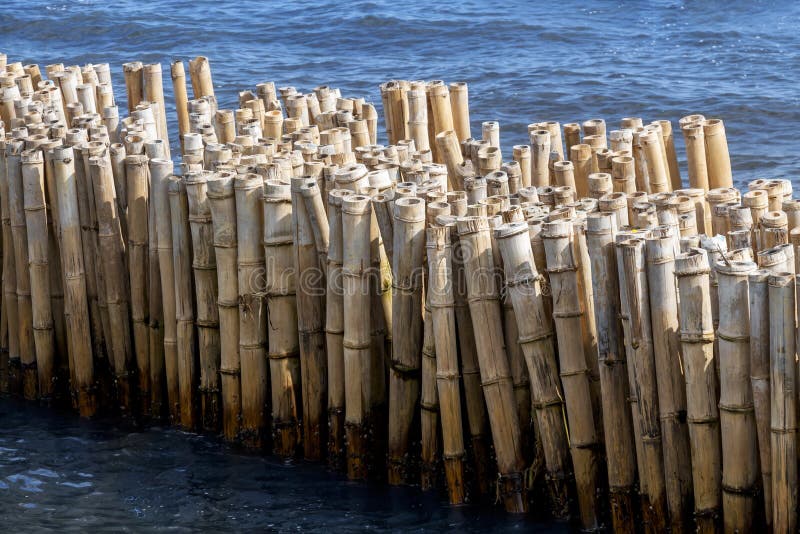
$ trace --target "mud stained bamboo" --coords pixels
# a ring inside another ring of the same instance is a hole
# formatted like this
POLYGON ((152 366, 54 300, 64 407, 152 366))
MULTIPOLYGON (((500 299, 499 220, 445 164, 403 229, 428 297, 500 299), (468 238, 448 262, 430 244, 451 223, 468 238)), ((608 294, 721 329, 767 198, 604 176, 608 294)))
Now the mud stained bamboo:
POLYGON ((325 419, 327 395, 327 358, 325 352, 325 298, 324 294, 326 266, 321 265, 321 247, 327 252, 329 238, 327 220, 322 207, 320 194, 314 178, 292 178, 291 184, 292 216, 292 230, 294 245, 294 268, 297 275, 297 326, 300 342, 300 358, 303 400, 303 443, 305 459, 318 460, 323 459, 327 441, 325 419), (303 194, 306 185, 314 186, 307 203, 303 194), (307 209, 307 205, 314 207, 314 215, 307 209))
POLYGON ((635 532, 634 493, 637 467, 635 455, 630 452, 635 449, 631 413, 626 404, 629 390, 627 362, 623 340, 622 326, 620 321, 619 286, 614 238, 617 227, 614 213, 588 215, 586 235, 588 252, 591 259, 592 284, 598 339, 598 358, 601 389, 610 503, 612 524, 616 532, 635 532))
POLYGON ((423 264, 425 252, 425 202, 420 198, 409 197, 396 199, 394 204, 392 312, 393 330, 405 334, 395 339, 392 346, 391 365, 389 373, 389 462, 388 479, 390 484, 399 484, 409 481, 411 465, 409 461, 412 457, 410 448, 411 434, 420 394, 420 373, 422 362, 423 320, 422 309, 423 287, 423 264))
POLYGON ((23 196, 21 154, 24 147, 24 141, 10 140, 6 144, 6 170, 9 189, 8 193, 11 230, 14 251, 16 282, 16 292, 18 323, 18 332, 20 347, 20 360, 22 384, 22 394, 25 399, 32 400, 38 398, 38 377, 36 365, 36 353, 34 341, 28 247, 28 237, 25 222, 24 201, 23 196))
POLYGON ((679 289, 681 339, 686 382, 687 412, 693 473, 696 525, 699 532, 717 532, 721 510, 721 451, 718 408, 717 403, 717 381, 715 372, 713 342, 715 337, 712 319, 708 256, 704 249, 693 248, 676 257, 675 271, 679 289))
POLYGON ((173 163, 165 159, 157 158, 150 160, 150 208, 154 215, 152 220, 156 227, 150 229, 151 236, 154 230, 157 242, 158 270, 160 278, 161 301, 162 305, 164 366, 165 370, 168 413, 172 422, 176 424, 180 421, 180 398, 177 341, 177 317, 175 287, 175 276, 173 254, 172 231, 168 190, 170 177, 173 171, 173 163))
POLYGON ((207 194, 212 215, 213 238, 217 269, 218 291, 217 303, 220 325, 220 377, 222 408, 222 428, 224 438, 229 441, 238 439, 241 426, 241 413, 242 405, 240 375, 239 332, 239 290, 237 264, 238 250, 236 208, 233 188, 235 175, 227 171, 219 171, 207 179, 207 194))
POLYGON ((753 397, 750 385, 750 316, 748 304, 748 276, 758 268, 752 261, 719 261, 716 266, 717 277, 719 282, 718 293, 721 304, 718 330, 720 369, 720 398, 719 405, 723 464, 722 473, 724 530, 728 532, 747 532, 754 528, 759 467, 758 446, 753 397))
POLYGON ((48 225, 46 212, 44 162, 42 150, 35 150, 22 152, 21 171, 24 206, 28 238, 28 249, 31 289, 33 332, 37 366, 39 396, 45 402, 50 402, 54 392, 55 366, 55 335, 51 303, 48 240, 48 225))
POLYGON ((646 242, 647 279, 658 395, 658 403, 663 443, 665 481, 670 524, 675 531, 686 531, 692 510, 692 476, 688 429, 685 422, 686 406, 685 383, 680 343, 678 315, 677 287, 674 274, 676 249, 673 228, 660 226, 653 229, 653 235, 646 242))
POLYGON ((65 316, 68 328, 71 359, 74 365, 72 391, 77 400, 79 412, 83 417, 92 417, 98 409, 96 395, 86 283, 86 277, 83 267, 83 250, 81 244, 81 228, 78 212, 78 203, 73 149, 69 147, 53 148, 53 159, 54 179, 58 201, 59 228, 61 236, 63 269, 65 284, 65 316))
POLYGON ((115 376, 115 384, 120 411, 124 417, 132 415, 133 404, 129 370, 133 355, 129 321, 128 282, 125 275, 127 271, 125 252, 125 245, 122 238, 115 194, 112 170, 107 152, 100 156, 94 156, 89 159, 89 174, 91 178, 95 209, 98 225, 98 245, 103 261, 97 266, 103 271, 104 291, 108 312, 110 332, 109 343, 109 356, 115 376))
POLYGON ((268 402, 268 371, 265 347, 266 341, 266 316, 263 303, 263 284, 264 252, 262 237, 263 223, 263 208, 261 204, 263 196, 263 178, 256 174, 245 174, 236 176, 234 183, 237 236, 237 257, 239 304, 239 350, 241 370, 241 385, 242 417, 240 439, 249 448, 260 448, 266 446, 269 435, 268 402))
POLYGON ((540 278, 534 263, 527 222, 516 222, 501 226, 495 230, 496 242, 503 260, 508 296, 514 308, 519 334, 519 343, 524 354, 531 383, 531 398, 544 457, 548 494, 552 514, 556 517, 568 517, 568 480, 570 473, 570 460, 568 456, 568 440, 563 409, 563 401, 556 360, 552 319, 545 311, 540 278))
POLYGON ((475 341, 482 385, 497 459, 498 477, 498 492, 508 512, 521 513, 527 509, 522 473, 524 466, 519 419, 517 413, 509 364, 503 343, 502 317, 499 290, 494 274, 495 270, 489 224, 484 217, 464 217, 456 221, 462 249, 469 306, 473 324, 481 325, 481 329, 475 330, 475 341))
POLYGON ((273 179, 265 181, 263 216, 264 227, 265 285, 268 338, 268 350, 272 411, 273 449, 279 456, 294 456, 301 442, 300 418, 302 414, 301 369, 296 300, 295 293, 296 274, 294 268, 291 189, 289 184, 273 179))
MULTIPOLYGON (((12 395, 21 395, 22 387, 20 353, 19 320, 16 292, 16 270, 15 251, 11 228, 8 175, 6 161, 6 140, 0 143, 0 205, 2 206, 3 248, 3 308, 8 337, 8 388, 12 395)), ((69 157, 72 162, 72 154, 69 157)))
POLYGON ((128 263, 133 343, 138 381, 137 385, 139 401, 138 408, 140 414, 145 417, 150 417, 151 397, 152 392, 151 383, 150 338, 148 292, 148 248, 149 232, 148 217, 149 195, 147 157, 142 155, 129 155, 125 160, 128 201, 127 222, 128 229, 127 254, 128 263))

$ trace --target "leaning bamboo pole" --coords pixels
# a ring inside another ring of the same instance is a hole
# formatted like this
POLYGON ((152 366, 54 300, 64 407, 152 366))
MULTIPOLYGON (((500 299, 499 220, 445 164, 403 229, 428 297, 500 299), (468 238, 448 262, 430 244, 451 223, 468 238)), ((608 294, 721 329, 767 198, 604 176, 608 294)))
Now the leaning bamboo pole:
POLYGON ((390 484, 399 484, 408 481, 411 432, 420 390, 420 377, 423 325, 422 309, 423 279, 422 271, 425 252, 425 202, 417 197, 398 198, 394 204, 392 311, 393 331, 404 331, 405 335, 393 341, 389 381, 389 467, 388 478, 390 484))
POLYGON ((565 517, 568 513, 568 480, 570 472, 566 427, 564 423, 563 400, 556 361, 552 320, 545 310, 540 277, 536 270, 526 221, 503 225, 495 230, 496 242, 503 260, 508 295, 516 315, 519 332, 519 342, 524 354, 531 383, 531 396, 543 451, 551 510, 554 517, 565 517))
POLYGON ((675 268, 679 290, 681 339, 686 383, 687 409, 692 463, 695 506, 695 521, 699 532, 716 532, 719 519, 721 500, 721 450, 717 401, 717 382, 714 361, 714 330, 712 321, 708 255, 704 249, 694 248, 676 257, 675 268))
POLYGON ((320 192, 314 180, 311 189, 305 188, 307 192, 304 199, 303 190, 309 178, 292 178, 291 184, 292 216, 292 227, 294 246, 294 267, 297 278, 297 291, 296 295, 298 330, 300 341, 300 357, 303 400, 303 446, 306 459, 321 460, 327 443, 325 419, 327 391, 327 358, 325 354, 325 319, 324 276, 326 268, 321 265, 322 249, 328 250, 328 227, 324 209, 319 206, 321 202, 320 192), (308 208, 316 206, 316 210, 308 208))
POLYGON ((666 494, 672 529, 683 531, 692 509, 692 477, 688 428, 685 421, 686 404, 685 385, 679 333, 677 287, 674 274, 676 249, 674 228, 660 226, 653 229, 652 235, 646 242, 647 273, 654 353, 657 381, 659 414, 662 430, 666 494))
POLYGON ((239 350, 241 370, 241 429, 240 438, 245 445, 251 448, 265 447, 269 427, 268 412, 268 371, 265 351, 266 333, 266 318, 263 308, 263 288, 259 278, 263 275, 264 253, 262 238, 262 222, 263 212, 262 203, 263 178, 256 174, 245 174, 236 176, 234 183, 237 237, 237 259, 239 302, 239 350))
POLYGON ((236 207, 233 187, 235 174, 227 171, 219 171, 207 179, 207 191, 212 217, 214 251, 216 259, 218 292, 217 303, 220 326, 220 376, 222 411, 222 424, 223 436, 230 441, 237 439, 240 433, 242 404, 240 379, 241 371, 239 348, 239 292, 237 266, 238 248, 236 207))
POLYGON ((81 244, 81 230, 78 209, 74 153, 72 147, 59 147, 53 149, 53 161, 54 179, 58 201, 58 225, 60 230, 65 296, 65 315, 69 336, 71 360, 74 365, 72 388, 81 416, 90 417, 96 413, 97 406, 86 283, 86 277, 83 267, 83 250, 81 244))
POLYGON ((183 145, 182 136, 189 132, 189 117, 188 102, 185 70, 183 60, 177 59, 172 62, 170 71, 173 87, 173 92, 175 99, 175 104, 178 126, 178 133, 183 145))
POLYGON ((11 226, 8 177, 6 161, 6 140, 0 143, 0 203, 2 211, 3 243, 3 306, 4 316, 7 323, 8 347, 8 375, 9 391, 14 395, 21 395, 20 356, 19 320, 16 292, 16 265, 11 226))
POLYGON ((21 171, 23 198, 28 239, 28 249, 32 311, 32 325, 37 367, 39 397, 46 402, 50 402, 53 393, 55 366, 55 335, 50 294, 50 283, 48 243, 48 228, 45 197, 44 161, 42 151, 35 149, 21 153, 21 171))
POLYGON ((268 351, 272 406, 273 450, 279 455, 289 457, 295 454, 301 441, 302 431, 300 427, 302 412, 300 351, 298 334, 297 307, 295 293, 296 274, 294 270, 294 262, 292 220, 292 202, 290 185, 276 179, 270 179, 265 182, 263 206, 266 304, 268 321, 268 351))
POLYGON ((34 342, 27 231, 25 221, 21 156, 24 145, 24 141, 12 139, 6 142, 6 169, 8 184, 9 209, 15 262, 17 313, 18 317, 18 332, 20 347, 20 360, 22 384, 22 392, 25 399, 32 400, 38 397, 38 377, 36 365, 36 353, 34 342))
POLYGON ((464 258, 465 273, 470 312, 474 324, 483 325, 476 333, 475 340, 482 384, 497 458, 498 477, 498 491, 507 511, 518 513, 526 511, 525 489, 522 481, 523 457, 521 447, 521 434, 507 356, 502 342, 503 338, 499 292, 496 281, 492 275, 495 270, 488 219, 480 217, 465 217, 458 220, 457 225, 463 252, 467 252, 464 258))
POLYGON ((150 415, 151 397, 151 365, 149 348, 150 338, 148 296, 148 242, 149 236, 148 213, 149 197, 147 157, 142 155, 128 155, 125 160, 128 201, 127 224, 129 229, 127 245, 132 329, 138 382, 139 412, 146 417, 150 415))
POLYGON ((784 272, 769 275, 769 305, 771 409, 771 451, 773 532, 795 532, 797 528, 798 486, 797 445, 797 401, 796 384, 797 380, 796 353, 796 276, 784 272))
POLYGON ((720 398, 719 402, 722 451, 722 497, 724 528, 726 532, 747 532, 753 530, 756 508, 756 490, 759 472, 758 444, 752 391, 749 383, 750 371, 750 316, 748 302, 748 276, 757 270, 756 264, 751 261, 718 261, 715 269, 718 281, 718 297, 721 303, 718 329, 720 369, 720 398))

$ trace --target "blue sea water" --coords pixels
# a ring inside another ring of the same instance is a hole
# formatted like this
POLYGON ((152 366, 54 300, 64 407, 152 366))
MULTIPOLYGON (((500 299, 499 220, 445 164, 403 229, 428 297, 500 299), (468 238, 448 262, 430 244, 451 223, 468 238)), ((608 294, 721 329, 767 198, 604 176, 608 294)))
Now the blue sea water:
MULTIPOLYGON (((307 91, 321 83, 339 87, 344 95, 364 96, 381 108, 377 84, 392 78, 468 81, 474 133, 484 119, 500 121, 503 147, 527 142, 526 124, 553 119, 564 123, 604 117, 612 130, 624 116, 674 120, 694 112, 725 119, 735 181, 739 186, 756 177, 794 177, 798 167, 800 56, 800 3, 741 1, 560 2, 404 1, 205 1, 3 0, 0 4, 0 49, 12 61, 72 64, 110 62, 119 103, 124 103, 121 64, 133 60, 167 64, 173 59, 209 55, 219 107, 233 107, 239 92, 267 80, 307 91)), ((58 417, 8 401, 0 401, 0 513, 8 530, 41 528, 178 529, 282 530, 555 528, 472 508, 448 508, 434 495, 349 484, 317 467, 231 453, 215 440, 159 429, 133 434, 109 426, 58 417)), ((679 159, 683 160, 683 142, 677 134, 679 159)), ((167 80, 165 91, 169 106, 173 94, 167 80)))

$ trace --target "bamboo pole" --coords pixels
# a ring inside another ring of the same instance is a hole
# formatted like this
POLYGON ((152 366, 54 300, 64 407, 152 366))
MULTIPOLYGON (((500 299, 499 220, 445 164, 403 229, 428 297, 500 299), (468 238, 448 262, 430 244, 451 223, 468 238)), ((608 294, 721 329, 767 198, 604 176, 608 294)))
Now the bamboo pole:
POLYGON ((658 226, 654 229, 652 237, 646 240, 647 273, 655 365, 656 369, 659 412, 662 430, 666 494, 672 530, 685 531, 692 509, 692 472, 688 428, 685 421, 686 399, 679 331, 677 289, 674 273, 675 267, 675 255, 680 252, 675 245, 675 232, 674 228, 658 226))
POLYGON ((695 521, 699 532, 715 532, 719 521, 721 498, 721 451, 715 365, 710 363, 714 360, 714 331, 712 321, 708 255, 704 249, 694 248, 676 257, 675 269, 679 290, 681 336, 687 396, 687 419, 689 430, 695 504, 695 521))
POLYGON ((419 374, 421 366, 423 324, 422 311, 423 277, 422 272, 425 250, 425 203, 422 199, 409 197, 395 200, 394 207, 393 258, 392 313, 393 331, 404 331, 405 335, 395 340, 392 346, 392 363, 389 375, 389 484, 399 484, 407 481, 410 474, 408 461, 412 427, 420 390, 419 374))
POLYGON ((212 217, 214 248, 217 266, 218 297, 217 302, 220 325, 220 345, 221 351, 220 372, 223 436, 230 441, 238 439, 241 427, 242 394, 240 378, 241 362, 239 350, 239 286, 237 268, 238 249, 236 208, 234 190, 234 173, 221 170, 207 179, 207 191, 212 217))
POLYGON ((14 395, 21 395, 21 386, 19 319, 16 292, 16 265, 11 226, 8 176, 6 162, 6 141, 1 141, 0 146, 0 204, 2 208, 3 244, 3 310, 5 319, 7 323, 8 347, 8 375, 9 391, 14 395))
POLYGON ((184 64, 182 60, 176 59, 171 63, 171 76, 175 101, 175 106, 178 124, 179 138, 183 139, 183 135, 189 132, 189 121, 188 100, 184 64))
POLYGON ((303 185, 301 191, 302 199, 304 203, 319 260, 319 268, 323 273, 327 273, 327 260, 329 244, 329 227, 325 208, 320 188, 314 179, 307 179, 303 185))
POLYGON ((189 61, 189 69, 194 98, 197 99, 208 96, 214 97, 214 93, 209 62, 207 57, 199 56, 189 61))
POLYGON ((464 258, 465 273, 470 312, 473 322, 484 326, 476 332, 475 340, 480 372, 496 454, 499 474, 498 491, 507 511, 518 513, 526 511, 525 489, 522 482, 523 457, 521 447, 521 435, 508 360, 502 342, 503 336, 499 295, 499 289, 493 276, 494 266, 488 220, 478 217, 465 217, 458 220, 457 225, 463 251, 467 253, 464 258))
POLYGON ((299 343, 294 263, 291 186, 276 179, 270 179, 265 182, 264 191, 263 219, 264 251, 266 270, 265 276, 269 358, 269 367, 272 401, 272 422, 274 450, 278 455, 290 457, 296 454, 302 435, 301 423, 302 409, 300 348, 299 343))
POLYGON ((470 125, 469 104, 468 87, 466 82, 452 82, 449 86, 449 95, 453 120, 453 127, 460 143, 471 137, 470 125))
POLYGON ((573 168, 575 187, 578 198, 583 198, 588 196, 588 175, 593 172, 592 167, 591 147, 586 144, 574 144, 570 150, 570 159, 573 164, 573 168))
POLYGON ((531 383, 531 398, 537 421, 547 474, 548 492, 552 512, 555 517, 565 517, 568 512, 568 479, 570 470, 566 429, 564 422, 563 404, 553 341, 554 332, 550 317, 545 310, 540 279, 535 266, 527 222, 516 222, 502 226, 495 230, 497 245, 503 260, 509 300, 514 308, 519 334, 519 343, 524 354, 531 383))
POLYGON ((662 140, 662 145, 666 152, 669 173, 672 191, 682 188, 682 184, 674 141, 672 123, 668 120, 659 120, 655 122, 661 126, 662 140))
POLYGON ((667 192, 672 189, 670 185, 668 170, 664 165, 664 159, 661 146, 661 138, 656 131, 645 131, 640 133, 639 139, 647 166, 648 181, 649 187, 648 192, 653 193, 667 192))
POLYGON ((550 185, 549 169, 548 166, 551 147, 551 138, 550 133, 546 130, 535 130, 530 133, 531 155, 531 168, 530 172, 531 180, 531 185, 538 187, 550 185))
MULTIPOLYGON (((328 229, 323 208, 315 210, 312 214, 303 198, 303 187, 309 180, 302 178, 292 178, 292 223, 294 246, 294 267, 297 277, 297 293, 296 297, 303 397, 304 454, 307 459, 320 460, 327 442, 326 429, 323 421, 326 413, 327 381, 325 346, 325 301, 322 293, 325 271, 321 265, 322 254, 316 244, 314 222, 318 217, 317 232, 327 254, 327 231, 323 239, 322 228, 328 229)), ((314 185, 308 197, 313 205, 320 197, 319 189, 314 185)))
MULTIPOLYGON (((86 277, 83 267, 83 250, 81 244, 81 228, 78 213, 78 207, 74 153, 72 147, 58 147, 53 149, 52 157, 56 195, 58 199, 58 226, 60 231, 65 295, 65 317, 67 322, 69 349, 74 367, 72 388, 81 416, 90 417, 96 413, 97 406, 86 284, 86 277)), ((9 321, 9 334, 12 325, 9 321)), ((9 253, 4 250, 4 257, 9 253)))
POLYGON ((260 204, 262 200, 263 180, 258 174, 245 174, 236 176, 234 183, 235 204, 236 212, 238 288, 239 296, 239 350, 241 370, 241 411, 242 415, 240 437, 243 443, 250 448, 260 448, 265 446, 269 427, 268 410, 268 371, 265 351, 266 331, 266 319, 263 308, 263 283, 260 279, 264 268, 264 251, 262 239, 263 222, 263 209, 260 204))
POLYGON ((797 461, 797 418, 796 407, 797 401, 795 384, 797 379, 796 354, 796 276, 784 272, 771 274, 768 281, 769 290, 769 312, 771 407, 770 411, 772 491, 773 532, 795 532, 797 527, 798 486, 797 461))
POLYGON ((126 88, 128 109, 129 113, 133 113, 139 103, 144 99, 142 70, 143 72, 143 64, 138 61, 123 64, 123 70, 126 88))
MULTIPOLYGON (((421 376, 419 401, 420 410, 420 488, 424 491, 435 488, 438 484, 437 480, 441 469, 439 465, 440 457, 439 428, 439 402, 436 381, 436 372, 437 360, 433 324, 431 319, 430 294, 426 290, 423 320, 423 338, 420 371, 421 376)), ((427 279, 423 271, 422 276, 427 279)))
POLYGON ((430 149, 430 145, 428 135, 428 125, 426 86, 424 82, 412 82, 409 90, 407 94, 408 108, 408 120, 407 125, 408 137, 414 140, 417 150, 426 150, 430 149))
MULTIPOLYGON (((150 163, 147 157, 143 155, 142 164, 146 166, 144 177, 148 182, 140 187, 147 191, 146 203, 147 215, 147 270, 145 275, 147 284, 148 328, 148 343, 150 378, 150 415, 155 419, 161 419, 164 415, 165 409, 168 405, 167 393, 166 376, 164 307, 162 305, 161 272, 159 265, 158 234, 156 227, 157 215, 152 196, 152 184, 150 163)), ((141 261, 135 262, 132 256, 129 260, 129 265, 140 265, 141 261)), ((140 210, 144 208, 140 205, 135 208, 140 210)))
POLYGON ((581 126, 577 123, 566 123, 563 125, 565 148, 562 158, 565 154, 571 161, 572 150, 572 146, 577 145, 581 143, 581 126))
POLYGON ((170 154, 169 143, 169 133, 167 127, 166 109, 163 89, 162 68, 160 63, 148 64, 143 66, 144 93, 146 98, 149 102, 157 104, 156 111, 157 111, 156 124, 159 139, 163 140, 165 152, 168 159, 170 154))
POLYGON ((691 122, 680 126, 683 133, 686 150, 689 184, 689 188, 698 188, 707 191, 709 188, 709 181, 708 170, 706 160, 706 153, 704 131, 702 122, 691 122))
POLYGON ((513 150, 513 159, 519 164, 521 175, 521 187, 530 187, 532 184, 531 165, 532 167, 531 158, 531 147, 528 145, 514 145, 513 150))
POLYGON ((166 389, 169 415, 173 423, 180 421, 180 398, 177 341, 177 319, 172 231, 168 191, 170 177, 173 170, 173 163, 169 160, 156 158, 150 160, 150 208, 155 216, 151 219, 154 224, 158 258, 157 267, 160 278, 161 301, 162 305, 164 366, 166 374, 166 389))
POLYGON ((719 283, 718 294, 721 305, 718 331, 720 368, 720 399, 719 403, 722 451, 722 473, 724 529, 728 532, 747 532, 753 529, 756 509, 756 488, 759 472, 758 444, 752 391, 749 384, 750 368, 750 316, 748 302, 748 275, 756 270, 756 264, 750 261, 718 261, 715 269, 719 283))
POLYGON ((55 365, 55 335, 51 303, 48 240, 48 227, 46 210, 44 164, 42 150, 35 149, 21 153, 21 173, 24 205, 28 239, 28 249, 34 342, 38 375, 38 389, 41 400, 49 403, 54 393, 55 365))
POLYGON ((733 186, 731 167, 726 136, 724 126, 722 120, 718 119, 707 119, 702 123, 704 138, 706 164, 708 176, 709 188, 713 189, 733 186))

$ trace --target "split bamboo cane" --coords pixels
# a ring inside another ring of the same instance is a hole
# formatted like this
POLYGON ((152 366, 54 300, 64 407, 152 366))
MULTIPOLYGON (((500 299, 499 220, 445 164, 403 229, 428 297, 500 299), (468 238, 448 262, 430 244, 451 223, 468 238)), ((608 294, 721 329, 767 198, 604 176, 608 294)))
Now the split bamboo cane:
POLYGON ((239 351, 241 371, 241 409, 242 415, 240 435, 243 443, 250 448, 266 447, 269 427, 268 406, 268 371, 265 351, 266 333, 266 320, 263 303, 263 288, 264 250, 262 241, 263 219, 262 199, 263 191, 263 179, 258 174, 245 174, 236 176, 234 183, 237 237, 237 257, 239 308, 239 351))
POLYGON ((291 186, 274 178, 265 181, 263 207, 266 300, 269 353, 269 371, 271 383, 273 443, 275 452, 282 456, 294 456, 301 441, 302 431, 300 424, 302 409, 300 349, 299 345, 294 263, 291 186))
POLYGON ((699 532, 715 532, 719 521, 721 498, 721 451, 715 365, 711 364, 714 359, 714 332, 712 319, 708 256, 705 250, 695 248, 676 257, 675 268, 679 290, 681 339, 686 382, 687 412, 692 463, 695 506, 695 521, 699 532))

